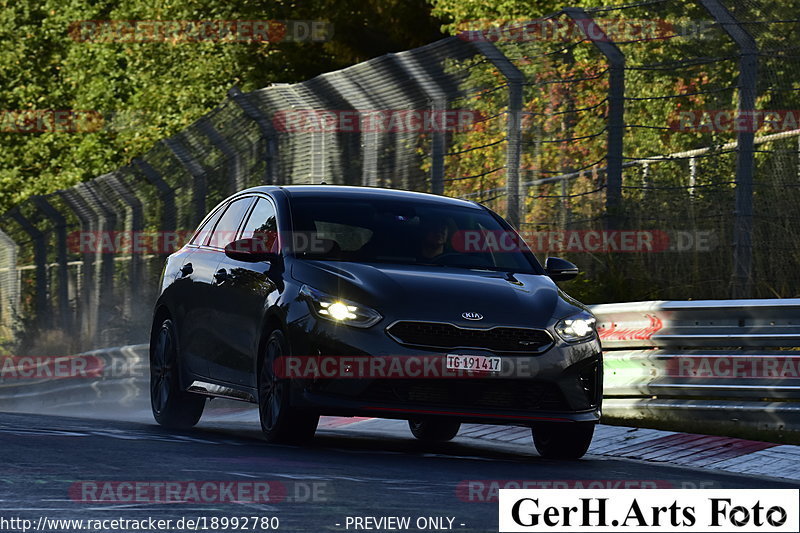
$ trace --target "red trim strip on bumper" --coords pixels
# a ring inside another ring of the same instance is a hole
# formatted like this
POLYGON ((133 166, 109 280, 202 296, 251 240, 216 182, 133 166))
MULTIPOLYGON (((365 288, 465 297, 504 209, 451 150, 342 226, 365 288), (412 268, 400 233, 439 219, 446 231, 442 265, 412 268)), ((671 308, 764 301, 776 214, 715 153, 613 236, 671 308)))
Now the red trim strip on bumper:
POLYGON ((440 411, 426 410, 420 410, 396 408, 372 407, 367 406, 363 409, 380 411, 403 412, 407 412, 417 414, 434 414, 454 416, 476 417, 485 418, 500 418, 509 419, 532 420, 549 421, 568 422, 572 422, 572 420, 565 418, 539 417, 535 417, 512 415, 488 414, 461 412, 440 411))

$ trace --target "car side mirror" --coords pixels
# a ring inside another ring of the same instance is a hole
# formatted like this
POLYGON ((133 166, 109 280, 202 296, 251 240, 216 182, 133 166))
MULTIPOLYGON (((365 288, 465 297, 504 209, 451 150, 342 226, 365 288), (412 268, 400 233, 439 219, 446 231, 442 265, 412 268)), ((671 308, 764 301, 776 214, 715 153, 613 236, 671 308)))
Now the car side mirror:
POLYGON ((548 276, 555 281, 567 281, 575 278, 579 273, 578 267, 572 263, 563 259, 555 257, 548 257, 545 262, 545 270, 548 276))
POLYGON ((243 238, 232 242, 225 246, 224 252, 226 256, 232 259, 244 262, 254 262, 268 261, 273 262, 280 259, 280 254, 270 251, 272 244, 262 239, 254 238, 243 238))

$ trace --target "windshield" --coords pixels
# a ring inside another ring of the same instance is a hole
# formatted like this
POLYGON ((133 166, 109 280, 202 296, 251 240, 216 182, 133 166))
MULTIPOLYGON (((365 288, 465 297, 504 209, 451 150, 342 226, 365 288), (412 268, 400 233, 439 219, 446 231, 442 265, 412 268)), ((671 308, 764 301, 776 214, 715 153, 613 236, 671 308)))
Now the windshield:
POLYGON ((505 226, 489 212, 483 209, 439 203, 402 200, 386 200, 335 198, 300 198, 292 200, 293 236, 296 257, 331 260, 412 265, 431 265, 537 274, 543 273, 539 264, 513 231, 505 226))

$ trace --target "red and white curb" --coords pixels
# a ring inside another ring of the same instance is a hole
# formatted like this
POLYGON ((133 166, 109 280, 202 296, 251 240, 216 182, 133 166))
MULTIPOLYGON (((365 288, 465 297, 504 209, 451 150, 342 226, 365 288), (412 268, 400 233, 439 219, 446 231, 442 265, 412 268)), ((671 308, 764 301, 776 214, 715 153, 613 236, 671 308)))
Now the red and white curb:
MULTIPOLYGON (((789 479, 800 481, 800 446, 787 445, 725 437, 606 425, 598 425, 588 455, 623 458, 695 468, 789 479)), ((530 429, 518 427, 464 424, 456 439, 474 439, 505 444, 526 445, 527 450, 534 451, 530 429)), ((410 436, 406 421, 360 418, 322 417, 319 429, 355 429, 397 436, 403 435, 410 436)))

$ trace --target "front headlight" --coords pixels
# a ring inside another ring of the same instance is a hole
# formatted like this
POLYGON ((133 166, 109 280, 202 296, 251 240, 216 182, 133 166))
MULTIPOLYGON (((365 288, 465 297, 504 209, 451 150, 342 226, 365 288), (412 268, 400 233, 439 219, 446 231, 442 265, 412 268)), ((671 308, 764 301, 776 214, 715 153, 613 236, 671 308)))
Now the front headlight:
POLYGON ((588 312, 583 311, 575 315, 558 321, 554 329, 560 337, 568 342, 578 342, 588 340, 594 337, 596 333, 596 319, 588 312))
POLYGON ((306 300, 311 310, 317 317, 339 323, 361 328, 369 328, 383 318, 377 311, 354 302, 329 295, 304 284, 300 291, 301 297, 306 300))

